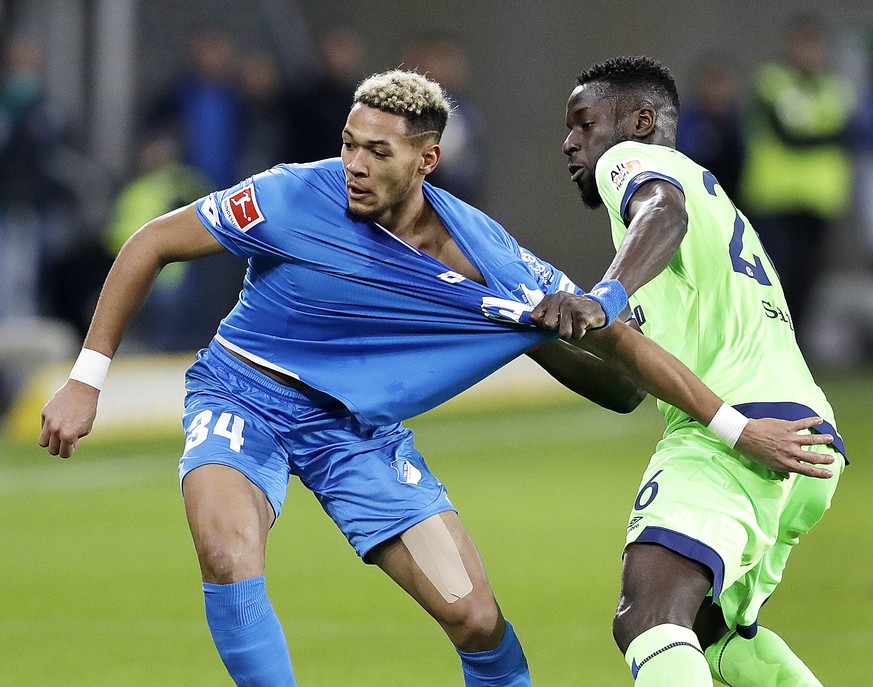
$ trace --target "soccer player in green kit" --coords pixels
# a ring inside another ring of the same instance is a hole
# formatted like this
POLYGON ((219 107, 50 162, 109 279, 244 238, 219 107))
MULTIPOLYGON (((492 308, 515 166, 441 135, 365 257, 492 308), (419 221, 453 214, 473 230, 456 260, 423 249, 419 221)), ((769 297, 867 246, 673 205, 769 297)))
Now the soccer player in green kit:
POLYGON ((668 427, 646 470, 629 521, 623 564, 621 596, 612 629, 639 687, 712 685, 713 677, 733 687, 821 685, 812 673, 775 633, 757 625, 758 611, 780 581, 791 548, 827 511, 845 461, 845 447, 835 428, 833 411, 813 379, 796 344, 790 313, 779 280, 756 234, 711 173, 674 149, 680 100, 670 71, 652 59, 620 57, 595 65, 579 75, 566 107, 569 133, 563 145, 571 175, 588 207, 607 206, 617 255, 590 298, 563 294, 548 297, 532 311, 532 322, 559 331, 564 339, 579 339, 587 330, 609 325, 627 306, 642 331, 685 363, 726 402, 716 419, 735 433, 743 426, 737 410, 751 417, 773 416, 791 420, 816 415, 824 420, 817 429, 834 435, 834 443, 810 449, 833 454, 831 470, 817 468, 804 474, 782 475, 748 460, 676 408, 659 402, 668 427))

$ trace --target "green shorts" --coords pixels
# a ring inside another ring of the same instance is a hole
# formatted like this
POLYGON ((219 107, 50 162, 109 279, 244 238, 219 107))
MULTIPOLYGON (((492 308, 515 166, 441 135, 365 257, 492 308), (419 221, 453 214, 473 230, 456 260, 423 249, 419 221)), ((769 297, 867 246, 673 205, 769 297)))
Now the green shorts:
POLYGON ((712 597, 722 608, 728 626, 747 636, 754 636, 759 609, 780 582, 791 549, 820 519, 829 507, 846 460, 832 446, 813 446, 811 451, 832 453, 835 457, 833 478, 823 480, 792 474, 786 479, 730 449, 696 423, 674 431, 659 443, 643 477, 629 520, 625 546, 635 542, 657 543, 705 565, 713 572, 712 597))

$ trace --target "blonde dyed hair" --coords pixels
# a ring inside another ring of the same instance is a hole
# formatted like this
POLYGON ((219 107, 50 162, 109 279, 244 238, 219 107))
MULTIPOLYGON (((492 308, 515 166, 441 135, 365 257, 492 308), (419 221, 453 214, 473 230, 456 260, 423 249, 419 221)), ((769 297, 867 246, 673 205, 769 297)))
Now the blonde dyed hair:
POLYGON ((355 91, 353 102, 363 104, 385 112, 401 116, 406 119, 408 134, 412 136, 427 134, 432 134, 439 141, 451 112, 452 107, 449 98, 438 83, 416 72, 397 69, 373 75, 363 81, 355 91))

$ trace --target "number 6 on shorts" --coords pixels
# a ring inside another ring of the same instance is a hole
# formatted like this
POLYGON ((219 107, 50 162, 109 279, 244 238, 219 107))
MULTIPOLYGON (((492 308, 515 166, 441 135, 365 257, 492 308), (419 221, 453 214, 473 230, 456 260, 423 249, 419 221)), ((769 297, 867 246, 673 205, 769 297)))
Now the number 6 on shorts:
POLYGON ((634 506, 635 510, 642 510, 652 503, 652 502, 658 494, 659 486, 655 480, 664 470, 659 470, 641 489, 636 498, 634 506))

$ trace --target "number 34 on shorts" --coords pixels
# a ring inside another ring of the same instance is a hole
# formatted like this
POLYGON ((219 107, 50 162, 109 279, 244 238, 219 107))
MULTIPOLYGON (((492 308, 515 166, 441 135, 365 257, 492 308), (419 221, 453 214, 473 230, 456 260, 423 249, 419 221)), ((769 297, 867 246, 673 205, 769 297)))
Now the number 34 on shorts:
POLYGON ((212 410, 204 410, 195 416, 187 430, 187 437, 185 447, 185 453, 204 442, 211 431, 215 436, 228 438, 229 447, 238 454, 244 444, 243 434, 245 423, 244 419, 228 412, 222 412, 213 424, 214 414, 212 410))

